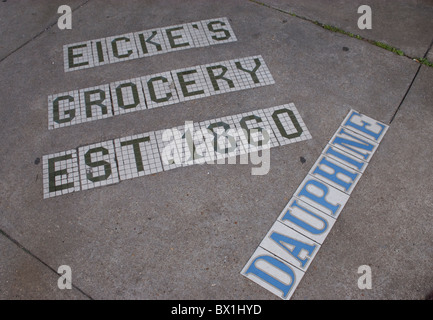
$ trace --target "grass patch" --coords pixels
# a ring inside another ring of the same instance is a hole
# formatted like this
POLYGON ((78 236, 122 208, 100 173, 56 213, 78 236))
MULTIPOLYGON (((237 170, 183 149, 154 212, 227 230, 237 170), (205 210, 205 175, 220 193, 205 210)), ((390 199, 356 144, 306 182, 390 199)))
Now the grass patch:
POLYGON ((430 67, 433 67, 433 63, 429 61, 425 58, 416 58, 412 59, 420 63, 430 67))
POLYGON ((405 56, 404 52, 401 50, 397 48, 391 46, 387 44, 377 41, 372 41, 372 45, 373 44, 379 47, 394 53, 399 55, 401 56, 405 56))
POLYGON ((301 16, 300 16, 295 13, 276 8, 256 0, 249 0, 252 2, 283 13, 312 23, 326 30, 337 33, 343 34, 352 38, 358 39, 359 40, 363 40, 371 44, 391 52, 400 56, 404 56, 413 60, 421 64, 425 65, 429 67, 433 67, 433 63, 429 61, 425 58, 414 58, 407 55, 401 50, 397 48, 382 42, 368 39, 362 37, 362 36, 349 32, 337 27, 330 25, 321 23, 318 21, 314 20, 301 16))

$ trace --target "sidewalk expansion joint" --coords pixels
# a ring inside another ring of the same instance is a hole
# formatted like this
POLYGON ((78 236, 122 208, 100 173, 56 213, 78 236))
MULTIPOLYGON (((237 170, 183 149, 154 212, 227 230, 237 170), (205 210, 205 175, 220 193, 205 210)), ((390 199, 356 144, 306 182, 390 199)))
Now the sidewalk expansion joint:
POLYGON ((298 14, 281 9, 256 0, 249 0, 249 1, 277 11, 303 20, 314 24, 326 30, 345 35, 355 39, 362 40, 368 43, 386 50, 398 55, 403 56, 416 62, 422 65, 425 65, 429 67, 433 67, 433 62, 429 61, 425 56, 423 58, 419 57, 413 57, 408 55, 398 48, 382 42, 366 38, 348 31, 346 31, 338 27, 327 24, 322 23, 316 20, 311 19, 303 16, 298 15, 298 14))
MULTIPOLYGON (((392 123, 404 102, 416 79, 418 74, 421 69, 422 65, 419 65, 415 74, 410 84, 401 101, 399 105, 393 115, 389 123, 389 125, 392 123)), ((425 60, 428 54, 432 48, 433 46, 433 40, 432 40, 422 59, 424 59, 425 60)))
MULTIPOLYGON (((31 257, 35 259, 57 275, 58 277, 59 275, 55 269, 54 269, 49 265, 38 257, 12 237, 1 229, 0 230, 0 235, 2 235, 13 243, 19 248, 27 254, 31 256, 31 257)), ((91 296, 75 285, 71 283, 71 286, 89 299, 94 300, 91 296)))

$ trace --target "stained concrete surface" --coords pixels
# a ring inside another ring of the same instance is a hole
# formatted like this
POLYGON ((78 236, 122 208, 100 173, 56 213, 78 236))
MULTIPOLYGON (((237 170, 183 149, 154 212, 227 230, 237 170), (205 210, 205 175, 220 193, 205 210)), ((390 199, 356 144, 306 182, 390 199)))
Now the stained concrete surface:
MULTIPOLYGON (((0 110, 1 138, 1 179, 0 229, 48 266, 21 253, 31 266, 25 273, 44 272, 34 283, 40 288, 30 290, 18 280, 24 276, 1 273, 1 299, 51 298, 78 299, 84 296, 55 289, 57 278, 51 271, 64 264, 71 265, 74 285, 92 299, 279 299, 274 295, 240 275, 241 270, 316 160, 322 150, 351 108, 388 124, 398 110, 388 132, 330 234, 295 292, 293 299, 422 299, 432 288, 432 249, 431 181, 428 171, 431 154, 427 144, 430 133, 432 68, 423 66, 407 93, 419 67, 418 63, 362 41, 325 30, 309 22, 249 1, 122 1, 90 1, 73 12, 73 30, 62 31, 53 26, 0 62, 2 106, 0 110), (201 121, 284 104, 294 102, 313 137, 307 141, 271 149, 271 171, 266 176, 251 176, 251 165, 195 165, 126 181, 113 185, 44 200, 42 196, 42 165, 35 160, 44 155, 115 138, 182 125, 186 121, 201 121), (214 96, 141 112, 49 131, 47 127, 47 95, 190 66, 261 54, 276 81, 274 85, 214 96), (88 40, 216 17, 227 17, 238 39, 232 43, 181 51, 66 73, 63 69, 63 45, 88 40), (372 266, 373 290, 359 290, 357 268, 364 264, 372 266)), ((2 255, 0 263, 5 268, 19 268, 21 261, 2 255)), ((408 10, 406 19, 422 22, 427 11, 408 10)), ((6 238, 2 238, 2 247, 8 252, 23 250, 6 238)), ((428 40, 412 45, 425 52, 428 40)), ((406 32, 417 32, 417 28, 409 24, 406 32)), ((53 9, 49 21, 59 15, 53 9)))

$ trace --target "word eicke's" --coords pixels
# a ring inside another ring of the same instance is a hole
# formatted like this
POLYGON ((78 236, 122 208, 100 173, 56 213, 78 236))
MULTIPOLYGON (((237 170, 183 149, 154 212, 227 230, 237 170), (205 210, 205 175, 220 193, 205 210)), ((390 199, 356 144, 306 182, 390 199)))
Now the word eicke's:
POLYGON ((95 67, 107 64, 131 60, 179 50, 201 47, 230 42, 237 41, 236 37, 229 23, 227 18, 218 18, 153 29, 131 33, 65 45, 63 46, 64 66, 65 72, 95 67))

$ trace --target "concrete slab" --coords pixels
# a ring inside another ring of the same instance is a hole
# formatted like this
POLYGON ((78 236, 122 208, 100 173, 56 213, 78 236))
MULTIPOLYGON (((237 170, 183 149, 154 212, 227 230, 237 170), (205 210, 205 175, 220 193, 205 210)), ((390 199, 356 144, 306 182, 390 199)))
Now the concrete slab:
MULTIPOLYGON (((9 85, 0 87, 0 95, 3 100, 0 116, 2 131, 1 183, 0 227, 54 269, 63 264, 71 265, 74 283, 94 299, 277 299, 274 295, 241 276, 240 272, 319 156, 325 146, 351 108, 388 124, 418 69, 417 63, 361 41, 322 29, 308 22, 247 1, 169 1, 150 3, 130 0, 122 2, 93 0, 74 12, 74 27, 69 32, 51 28, 0 63, 1 81, 9 85), (42 156, 119 138, 183 125, 185 121, 199 122, 290 103, 295 104, 313 139, 271 149, 270 173, 263 176, 251 176, 252 165, 194 165, 124 181, 108 186, 43 199, 42 156), (275 81, 273 85, 226 93, 48 131, 48 95, 199 65, 261 54, 275 81), (234 42, 173 52, 64 73, 62 45, 208 19, 226 16, 237 38, 234 42)), ((351 268, 356 264, 377 263, 372 259, 358 259, 369 255, 370 247, 359 247, 350 242, 352 228, 361 233, 371 227, 355 219, 370 207, 375 208, 369 199, 378 193, 378 188, 389 187, 389 171, 382 168, 390 163, 378 159, 392 154, 381 154, 381 146, 365 174, 354 190, 350 200, 297 290, 294 298, 362 297, 363 292, 356 287, 357 275, 351 268), (368 183, 373 170, 375 184, 368 183)), ((390 254, 390 260, 381 261, 384 272, 394 275, 402 263, 390 254)), ((389 298, 396 296, 392 286, 382 286, 383 291, 371 296, 389 298)), ((370 215, 370 223, 383 227, 383 216, 370 215)), ((395 208, 391 206, 377 209, 391 214, 395 208)), ((413 287, 407 287, 407 295, 418 296, 413 287)), ((396 245, 405 245, 406 239, 395 237, 396 245)), ((406 233, 408 238, 418 239, 415 231, 406 233)))
POLYGON ((344 0, 334 1, 323 1, 319 0, 307 1, 294 1, 264 0, 256 2, 266 4, 324 24, 328 24, 359 35, 365 38, 382 42, 399 49, 409 56, 414 57, 423 57, 427 50, 432 40, 431 34, 429 32, 433 27, 433 4, 430 0, 418 1, 393 1, 392 4, 382 1, 377 0, 367 2, 372 11, 372 29, 359 29, 357 23, 362 14, 358 14, 358 8, 362 5, 366 5, 365 1, 348 1, 344 0))
POLYGON ((2 253, 0 263, 0 299, 5 300, 58 300, 71 299, 75 300, 88 299, 88 297, 74 288, 60 290, 57 285, 60 275, 56 275, 55 272, 46 267, 45 265, 19 247, 2 234, 0 234, 0 247, 2 253))
MULTIPOLYGON (((59 0, 51 1, 44 0, 40 1, 30 1, 26 0, 12 1, 3 0, 0 4, 0 27, 2 31, 2 40, 0 44, 0 61, 15 50, 19 48, 32 39, 37 36, 45 30, 55 24, 60 16, 57 12, 57 8, 65 3, 59 0)), ((73 10, 86 2, 82 0, 80 1, 69 1, 68 4, 73 10)))

